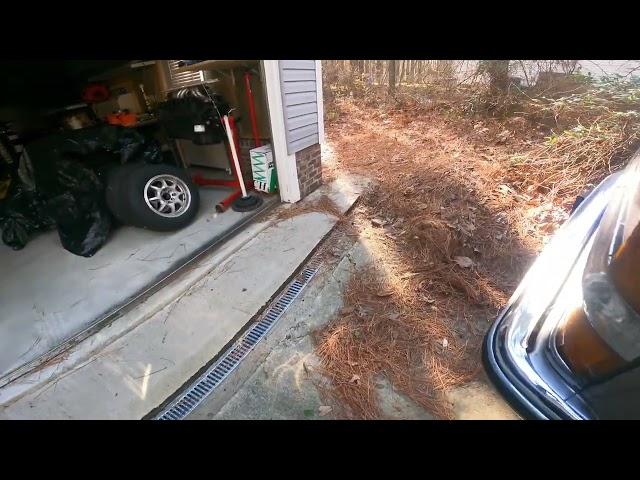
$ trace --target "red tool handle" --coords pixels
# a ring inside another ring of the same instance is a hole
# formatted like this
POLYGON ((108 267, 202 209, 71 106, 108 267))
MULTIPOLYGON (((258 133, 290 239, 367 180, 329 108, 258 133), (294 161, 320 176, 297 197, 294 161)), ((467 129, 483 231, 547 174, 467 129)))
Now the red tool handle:
POLYGON ((257 124, 254 99, 250 82, 251 76, 251 72, 245 72, 244 76, 249 106, 250 117, 251 121, 253 134, 255 143, 257 147, 261 146, 257 124))

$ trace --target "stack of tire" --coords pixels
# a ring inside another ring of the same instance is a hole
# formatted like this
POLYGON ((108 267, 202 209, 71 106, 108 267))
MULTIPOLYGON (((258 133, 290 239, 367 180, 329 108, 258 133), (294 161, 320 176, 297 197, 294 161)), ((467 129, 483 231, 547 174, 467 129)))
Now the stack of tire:
POLYGON ((198 188, 194 185, 185 169, 165 164, 151 164, 136 162, 115 167, 110 171, 107 179, 106 202, 111 212, 120 223, 157 231, 172 231, 181 229, 193 221, 198 211, 200 202, 198 188))

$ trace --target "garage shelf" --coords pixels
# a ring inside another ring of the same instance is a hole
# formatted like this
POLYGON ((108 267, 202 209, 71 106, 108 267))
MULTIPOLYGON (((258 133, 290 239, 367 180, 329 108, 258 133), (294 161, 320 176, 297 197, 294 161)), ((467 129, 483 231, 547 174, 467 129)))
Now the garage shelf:
POLYGON ((205 70, 226 70, 241 67, 246 67, 255 66, 259 60, 206 60, 195 64, 180 67, 175 70, 177 73, 198 71, 205 70))

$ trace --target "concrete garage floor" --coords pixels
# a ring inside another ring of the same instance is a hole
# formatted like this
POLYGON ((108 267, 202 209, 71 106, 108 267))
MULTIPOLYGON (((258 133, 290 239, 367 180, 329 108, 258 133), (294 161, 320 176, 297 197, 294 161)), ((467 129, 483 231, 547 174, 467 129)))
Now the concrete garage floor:
MULTIPOLYGON (((229 210, 221 214, 215 211, 215 204, 228 195, 231 190, 224 188, 200 188, 201 206, 196 221, 178 232, 154 232, 133 227, 121 227, 113 231, 107 243, 91 258, 83 258, 64 250, 55 231, 45 233, 33 238, 22 251, 14 251, 4 245, 0 246, 0 262, 4 273, 0 278, 0 376, 32 361, 80 332, 121 306, 172 271, 177 266, 260 212, 240 213, 229 210)), ((262 210, 278 200, 276 195, 266 196, 262 210)))

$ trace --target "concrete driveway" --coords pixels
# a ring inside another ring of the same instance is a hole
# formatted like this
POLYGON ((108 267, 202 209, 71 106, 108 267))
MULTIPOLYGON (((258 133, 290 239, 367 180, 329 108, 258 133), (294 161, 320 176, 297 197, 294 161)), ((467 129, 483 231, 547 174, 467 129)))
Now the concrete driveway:
MULTIPOLYGON (((326 239, 316 255, 323 258, 324 266, 304 292, 289 309, 270 333, 261 343, 226 380, 223 388, 219 388, 187 418, 192 420, 223 419, 346 419, 346 412, 325 393, 329 382, 322 374, 318 359, 314 352, 313 332, 332 319, 342 305, 342 292, 351 275, 372 260, 363 245, 338 228, 326 239)), ((480 380, 449 391, 447 397, 453 407, 456 419, 515 419, 519 418, 487 381, 480 380)), ((376 391, 385 419, 432 419, 431 415, 413 402, 396 391, 383 377, 376 383, 376 391)))

